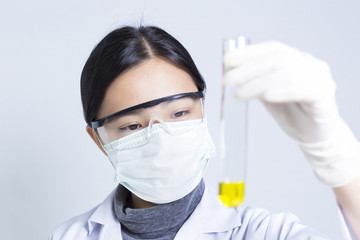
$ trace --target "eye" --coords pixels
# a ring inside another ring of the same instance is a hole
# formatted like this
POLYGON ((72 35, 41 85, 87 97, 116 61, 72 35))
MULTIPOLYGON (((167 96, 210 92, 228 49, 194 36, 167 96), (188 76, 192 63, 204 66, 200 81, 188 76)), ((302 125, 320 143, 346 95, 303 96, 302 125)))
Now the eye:
POLYGON ((188 114, 189 114, 189 111, 187 110, 183 111, 176 112, 175 114, 172 114, 174 115, 170 118, 178 118, 183 117, 188 114))
POLYGON ((140 124, 130 124, 132 125, 128 125, 120 128, 121 131, 131 131, 138 130, 142 127, 141 126, 140 124))

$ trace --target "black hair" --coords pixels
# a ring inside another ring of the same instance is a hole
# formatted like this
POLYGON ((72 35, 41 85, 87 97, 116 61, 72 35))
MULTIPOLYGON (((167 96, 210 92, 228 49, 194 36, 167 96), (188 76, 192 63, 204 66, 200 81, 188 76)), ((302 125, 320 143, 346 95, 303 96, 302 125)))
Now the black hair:
POLYGON ((165 31, 155 26, 142 26, 138 27, 126 26, 114 30, 102 39, 92 51, 83 69, 81 76, 81 96, 85 120, 88 125, 95 119, 104 98, 107 89, 114 80, 123 72, 150 58, 157 57, 163 58, 169 60, 184 70, 191 76, 199 91, 206 91, 206 85, 202 77, 190 55, 181 43, 165 31))

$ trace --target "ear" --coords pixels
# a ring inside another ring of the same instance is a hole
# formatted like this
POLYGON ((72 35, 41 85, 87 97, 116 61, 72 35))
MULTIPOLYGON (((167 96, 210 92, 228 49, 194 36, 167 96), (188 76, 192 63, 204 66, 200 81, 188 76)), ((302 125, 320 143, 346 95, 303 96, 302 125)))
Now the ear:
POLYGON ((105 155, 107 156, 107 155, 100 142, 99 141, 99 140, 96 135, 95 131, 89 126, 87 124, 86 129, 87 132, 93 140, 105 155))

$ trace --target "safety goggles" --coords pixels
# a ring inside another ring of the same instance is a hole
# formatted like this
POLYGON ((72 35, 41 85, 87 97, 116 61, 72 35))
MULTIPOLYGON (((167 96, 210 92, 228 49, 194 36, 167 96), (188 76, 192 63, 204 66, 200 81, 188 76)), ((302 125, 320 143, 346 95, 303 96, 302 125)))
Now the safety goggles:
MULTIPOLYGON (((91 126, 94 130, 99 140, 103 146, 118 140, 125 140, 133 135, 146 132, 148 136, 153 125, 159 124, 163 125, 163 129, 172 135, 180 134, 191 129, 187 127, 181 128, 184 130, 179 130, 179 128, 173 128, 170 126, 180 122, 186 125, 186 121, 201 120, 196 122, 202 123, 204 117, 203 102, 203 92, 198 92, 182 93, 153 100, 130 107, 119 111, 101 119, 97 120, 91 122, 91 126)), ((142 141, 145 145, 146 140, 142 141)))

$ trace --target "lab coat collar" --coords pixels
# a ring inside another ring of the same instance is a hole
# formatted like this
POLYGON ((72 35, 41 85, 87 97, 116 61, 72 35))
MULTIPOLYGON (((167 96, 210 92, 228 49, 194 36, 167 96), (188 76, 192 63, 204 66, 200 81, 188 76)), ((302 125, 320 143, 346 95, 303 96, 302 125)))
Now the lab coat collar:
MULTIPOLYGON (((175 240, 180 240, 185 239, 189 240, 194 239, 201 239, 199 236, 205 233, 224 232, 241 226, 241 214, 238 213, 239 209, 235 208, 227 208, 221 204, 216 193, 210 186, 206 185, 202 199, 189 218, 180 229, 175 238, 175 240)), ((106 228, 106 232, 110 234, 109 239, 113 236, 117 238, 121 235, 121 226, 113 211, 113 200, 115 196, 116 188, 94 211, 90 216, 88 222, 89 235, 91 235, 95 229, 99 227, 106 228)))
POLYGON ((100 226, 107 226, 105 227, 110 228, 114 227, 114 230, 118 229, 119 231, 117 236, 121 235, 120 230, 120 224, 114 213, 113 206, 113 201, 115 196, 116 188, 110 193, 110 194, 95 210, 90 216, 88 222, 89 235, 91 235, 96 228, 100 226))

